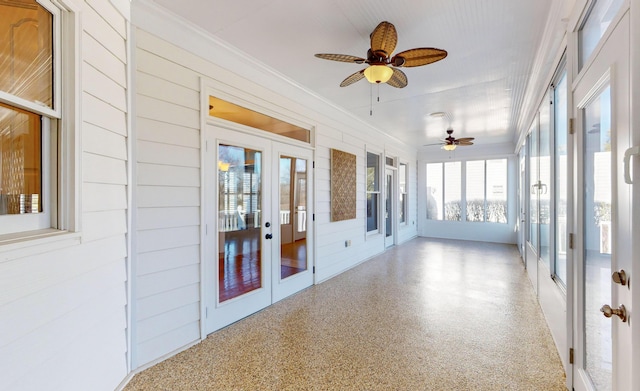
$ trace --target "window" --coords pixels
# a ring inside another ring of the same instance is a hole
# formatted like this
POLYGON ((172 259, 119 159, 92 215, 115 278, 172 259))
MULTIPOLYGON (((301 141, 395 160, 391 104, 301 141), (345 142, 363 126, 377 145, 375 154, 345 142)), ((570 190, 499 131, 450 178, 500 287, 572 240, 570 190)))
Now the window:
POLYGON ((305 143, 310 143, 311 139, 311 131, 307 129, 253 110, 235 104, 213 96, 209 96, 209 115, 214 117, 219 118, 265 131, 277 135, 301 141, 305 143))
POLYGON ((494 159, 462 162, 430 163, 426 166, 427 186, 427 219, 438 220, 501 223, 507 223, 507 159, 494 159), (464 177, 464 188, 462 181, 464 177))
POLYGON ((486 160, 486 221, 496 223, 507 223, 507 159, 486 160))
POLYGON ((58 120, 60 118, 57 77, 60 73, 55 50, 55 41, 59 36, 57 9, 44 1, 25 0, 18 2, 3 2, 0 6, 0 58, 0 109, 0 235, 57 227, 55 204, 57 189, 50 184, 57 184, 56 174, 58 169, 55 158, 58 120))
POLYGON ((481 222, 485 221, 485 172, 484 161, 468 161, 466 164, 466 209, 467 221, 474 222, 481 222))
POLYGON ((597 45, 623 4, 624 0, 595 0, 584 23, 578 32, 579 48, 579 70, 583 67, 595 49, 597 45))
POLYGON ((367 227, 367 232, 379 231, 379 216, 380 178, 380 155, 368 152, 367 155, 366 183, 366 205, 367 227))
POLYGON ((461 162, 445 162, 444 167, 444 219, 452 221, 462 221, 462 205, 461 166, 462 166, 461 162))
POLYGON ((442 205, 444 191, 443 184, 443 163, 432 163, 427 165, 427 197, 426 201, 427 209, 427 219, 436 220, 443 220, 443 203, 442 205))
POLYGON ((399 165, 399 201, 399 224, 406 224, 407 222, 407 164, 401 162, 399 165))

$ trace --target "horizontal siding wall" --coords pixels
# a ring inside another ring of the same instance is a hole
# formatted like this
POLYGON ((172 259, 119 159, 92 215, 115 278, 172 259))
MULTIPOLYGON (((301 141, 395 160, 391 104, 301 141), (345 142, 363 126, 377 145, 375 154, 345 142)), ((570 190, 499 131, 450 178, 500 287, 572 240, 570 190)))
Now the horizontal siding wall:
POLYGON ((190 69, 155 54, 153 42, 139 38, 136 50, 136 172, 136 202, 137 256, 135 301, 136 336, 136 366, 147 364, 200 338, 199 322, 200 284, 200 119, 200 77, 190 69))
POLYGON ((81 4, 82 27, 80 56, 82 122, 75 127, 78 136, 82 141, 82 150, 76 151, 82 166, 82 176, 78 181, 81 187, 81 236, 79 240, 68 240, 63 236, 40 249, 41 243, 9 252, 0 248, 0 390, 114 390, 127 374, 126 260, 127 208, 127 136, 126 21, 107 1, 91 0, 81 4))
MULTIPOLYGON (((316 282, 321 282, 346 270, 385 250, 384 235, 366 235, 365 163, 367 147, 380 154, 387 150, 400 151, 390 155, 406 162, 415 162, 417 157, 413 147, 398 143, 327 103, 271 75, 266 76, 263 69, 244 71, 252 61, 228 61, 230 51, 216 45, 161 13, 157 14, 145 4, 138 3, 133 5, 133 23, 139 27, 135 32, 136 48, 136 149, 137 161, 136 190, 137 248, 136 331, 137 367, 157 360, 199 339, 200 267, 200 191, 200 79, 211 80, 215 87, 276 113, 284 111, 315 127, 315 252, 316 282), (330 222, 330 152, 332 148, 357 155, 357 212, 354 220, 330 222), (232 70, 226 69, 222 64, 239 64, 232 70), (349 247, 344 247, 347 240, 353 244, 349 247), (195 47, 184 47, 193 42, 195 47)), ((417 236, 416 224, 415 163, 409 165, 410 188, 409 224, 399 229, 398 241, 404 241, 417 236)))

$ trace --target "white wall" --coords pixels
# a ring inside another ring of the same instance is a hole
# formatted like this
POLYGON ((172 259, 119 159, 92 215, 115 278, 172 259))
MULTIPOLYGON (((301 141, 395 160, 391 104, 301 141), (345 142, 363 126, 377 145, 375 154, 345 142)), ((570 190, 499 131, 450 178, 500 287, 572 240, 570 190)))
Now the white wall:
POLYGON ((314 127, 315 137, 315 244, 316 282, 321 282, 350 268, 384 250, 384 234, 366 235, 365 208, 365 158, 367 149, 395 157, 409 164, 409 224, 398 229, 398 242, 416 237, 416 150, 399 142, 283 78, 276 72, 210 38, 192 26, 185 25, 147 1, 133 3, 132 23, 137 26, 135 37, 136 184, 135 188, 136 256, 133 267, 136 278, 132 305, 134 309, 133 336, 134 368, 148 365, 204 338, 199 328, 201 298, 200 231, 201 185, 200 134, 201 80, 226 94, 238 97, 276 113, 292 113, 314 127), (338 222, 330 222, 330 148, 355 154, 357 161, 357 219, 338 222), (233 69, 226 69, 223 64, 235 64, 233 69), (345 240, 351 240, 352 246, 345 247, 345 240))
POLYGON ((508 191, 507 224, 431 220, 426 218, 426 202, 418 202, 419 235, 426 237, 517 244, 516 222, 518 218, 517 207, 517 185, 518 165, 517 158, 513 153, 514 145, 510 143, 477 147, 458 147, 453 154, 437 148, 424 148, 419 154, 417 186, 419 200, 426 200, 426 163, 452 161, 461 161, 479 159, 508 158, 508 172, 507 185, 508 191))
MULTIPOLYGON (((78 161, 81 165, 79 210, 81 227, 78 233, 64 234, 46 239, 28 240, 22 243, 0 246, 0 390, 114 390, 127 374, 126 297, 127 271, 126 267, 127 201, 127 105, 126 48, 127 26, 125 18, 109 2, 98 0, 63 2, 77 7, 78 25, 83 28, 78 33, 79 97, 81 122, 75 125, 76 137, 81 139, 78 161)), ((65 124, 72 122, 71 118, 64 118, 65 124)), ((73 71, 64 75, 73 77, 73 71)))

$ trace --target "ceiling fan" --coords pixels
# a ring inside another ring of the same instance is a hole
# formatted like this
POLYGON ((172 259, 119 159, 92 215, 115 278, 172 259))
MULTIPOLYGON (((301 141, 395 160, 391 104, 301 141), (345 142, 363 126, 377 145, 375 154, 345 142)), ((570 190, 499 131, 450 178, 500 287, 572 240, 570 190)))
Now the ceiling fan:
POLYGON ((408 84, 407 76, 397 67, 413 67, 425 65, 444 59, 448 53, 444 50, 433 48, 418 48, 407 50, 391 56, 397 44, 397 33, 394 25, 384 20, 374 30, 370 35, 371 43, 366 59, 357 56, 338 54, 314 54, 318 58, 336 61, 357 63, 358 64, 367 63, 368 67, 349 76, 341 82, 340 87, 346 87, 366 77, 370 83, 386 83, 397 88, 403 88, 408 84))
POLYGON ((442 139, 440 143, 428 144, 424 146, 441 145, 441 148, 446 150, 451 151, 455 150, 457 146, 466 146, 473 145, 474 137, 457 138, 453 137, 452 134, 454 130, 450 128, 445 131, 449 135, 444 139, 442 139))

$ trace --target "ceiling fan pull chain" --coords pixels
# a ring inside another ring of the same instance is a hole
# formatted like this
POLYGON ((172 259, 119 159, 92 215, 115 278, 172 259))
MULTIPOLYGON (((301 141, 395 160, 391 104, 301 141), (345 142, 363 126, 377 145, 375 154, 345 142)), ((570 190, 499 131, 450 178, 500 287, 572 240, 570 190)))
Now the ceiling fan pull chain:
POLYGON ((372 90, 373 86, 374 85, 370 84, 370 116, 372 116, 372 100, 373 102, 372 95, 372 90))
POLYGON ((377 102, 380 102, 380 98, 379 93, 380 85, 381 84, 377 83, 377 102))

